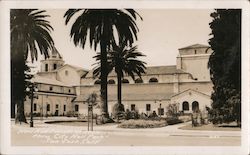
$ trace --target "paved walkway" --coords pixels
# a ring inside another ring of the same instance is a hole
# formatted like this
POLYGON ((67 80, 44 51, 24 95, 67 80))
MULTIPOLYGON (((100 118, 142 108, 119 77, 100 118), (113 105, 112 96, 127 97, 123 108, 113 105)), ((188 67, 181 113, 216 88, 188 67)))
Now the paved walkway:
MULTIPOLYGON (((241 135, 241 131, 216 131, 194 130, 188 130, 178 129, 191 123, 189 122, 185 123, 183 123, 179 124, 166 126, 167 127, 156 128, 134 129, 130 129, 118 128, 116 124, 114 125, 95 125, 94 127, 94 131, 102 132, 106 132, 119 135, 135 135, 154 136, 173 136, 204 137, 208 137, 212 138, 221 137, 240 137, 241 135)), ((48 118, 45 120, 34 120, 34 129, 42 128, 57 130, 57 131, 64 130, 72 131, 76 130, 87 131, 87 126, 68 126, 56 124, 48 124, 43 122, 45 122, 55 120, 76 120, 76 118, 70 118, 64 117, 58 118, 54 117, 56 118, 48 118)), ((26 128, 29 126, 28 124, 20 126, 18 125, 12 125, 13 128, 26 128)), ((14 124, 14 121, 12 121, 12 124, 14 124)))

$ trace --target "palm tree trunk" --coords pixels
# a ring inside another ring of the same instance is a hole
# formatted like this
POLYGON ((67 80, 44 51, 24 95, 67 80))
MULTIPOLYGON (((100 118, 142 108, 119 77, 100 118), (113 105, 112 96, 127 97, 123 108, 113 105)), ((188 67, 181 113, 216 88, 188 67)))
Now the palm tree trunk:
MULTIPOLYGON (((108 118, 109 117, 108 114, 108 105, 107 101, 108 103, 107 88, 107 77, 108 73, 107 68, 107 44, 105 40, 103 41, 101 41, 101 71, 101 91, 100 89, 101 93, 101 111, 104 118, 108 118)), ((105 119, 104 122, 105 124, 105 119)))
POLYGON ((17 49, 11 48, 11 93, 11 104, 12 104, 11 108, 14 108, 14 109, 11 110, 14 112, 13 117, 15 114, 15 109, 15 105, 17 105, 17 112, 15 120, 16 123, 21 122, 19 123, 23 122, 27 123, 24 113, 24 104, 25 92, 24 94, 25 86, 25 76, 24 72, 25 64, 25 60, 26 56, 24 55, 25 51, 24 45, 25 45, 23 41, 23 36, 21 35, 18 41, 19 42, 16 42, 18 48, 17 49))
POLYGON ((21 101, 17 101, 17 112, 15 120, 15 123, 20 123, 21 125, 21 122, 27 123, 27 121, 24 114, 24 102, 22 99, 21 101))
POLYGON ((118 87, 117 90, 118 97, 117 95, 118 99, 118 101, 119 107, 122 103, 121 98, 121 90, 122 92, 121 87, 122 84, 121 79, 121 73, 118 73, 117 76, 118 85, 116 86, 118 87))

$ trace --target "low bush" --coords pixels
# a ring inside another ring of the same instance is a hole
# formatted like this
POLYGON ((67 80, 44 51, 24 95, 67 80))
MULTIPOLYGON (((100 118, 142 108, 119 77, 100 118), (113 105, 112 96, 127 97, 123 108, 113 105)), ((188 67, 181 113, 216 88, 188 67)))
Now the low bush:
POLYGON ((127 120, 132 119, 139 119, 140 117, 139 113, 136 111, 129 111, 128 108, 124 114, 124 118, 127 120))
POLYGON ((119 128, 132 128, 130 129, 139 128, 154 128, 167 126, 167 122, 164 120, 159 121, 147 120, 143 120, 139 119, 141 120, 129 120, 125 121, 118 125, 119 128))
POLYGON ((119 118, 123 116, 124 112, 124 106, 125 105, 116 103, 113 107, 112 112, 114 118, 118 118, 119 116, 119 118))
POLYGON ((191 120, 191 116, 189 115, 181 115, 183 116, 179 116, 178 119, 183 121, 184 122, 192 121, 191 120))
POLYGON ((176 117, 169 117, 167 118, 166 119, 168 125, 172 125, 182 123, 184 122, 176 117))

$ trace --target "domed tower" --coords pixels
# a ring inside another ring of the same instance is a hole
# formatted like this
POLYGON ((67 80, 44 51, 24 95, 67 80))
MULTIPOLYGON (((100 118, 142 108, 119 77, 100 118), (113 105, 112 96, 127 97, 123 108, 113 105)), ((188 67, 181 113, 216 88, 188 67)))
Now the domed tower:
POLYGON ((50 51, 49 56, 50 57, 44 60, 41 60, 41 72, 50 72, 55 70, 64 65, 64 61, 62 57, 55 47, 50 51))

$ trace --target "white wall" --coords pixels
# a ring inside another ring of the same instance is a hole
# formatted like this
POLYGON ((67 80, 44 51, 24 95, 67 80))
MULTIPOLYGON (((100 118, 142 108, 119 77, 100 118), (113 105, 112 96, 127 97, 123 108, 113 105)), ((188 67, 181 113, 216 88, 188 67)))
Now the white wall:
POLYGON ((64 67, 58 70, 57 75, 57 80, 58 80, 64 83, 69 85, 74 86, 80 85, 80 78, 81 78, 76 69, 73 68, 69 66, 65 65, 64 67), (67 74, 65 73, 68 72, 67 74))

